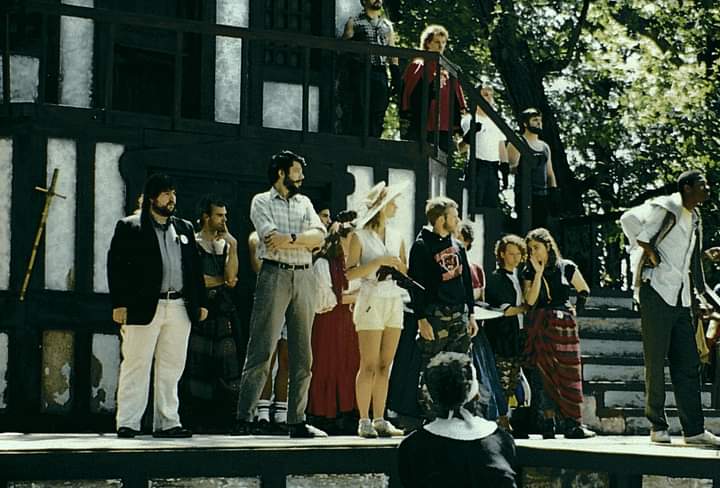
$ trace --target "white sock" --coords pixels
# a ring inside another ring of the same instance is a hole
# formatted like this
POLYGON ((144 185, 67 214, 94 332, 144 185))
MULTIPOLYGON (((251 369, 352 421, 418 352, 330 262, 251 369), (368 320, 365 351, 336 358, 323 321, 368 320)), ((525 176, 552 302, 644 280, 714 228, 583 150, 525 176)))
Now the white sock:
POLYGON ((275 401, 274 404, 274 413, 273 418, 275 423, 287 423, 287 414, 288 402, 279 402, 275 401))
POLYGON ((262 399, 258 401, 257 408, 257 421, 263 421, 270 422, 270 411, 271 401, 262 399))

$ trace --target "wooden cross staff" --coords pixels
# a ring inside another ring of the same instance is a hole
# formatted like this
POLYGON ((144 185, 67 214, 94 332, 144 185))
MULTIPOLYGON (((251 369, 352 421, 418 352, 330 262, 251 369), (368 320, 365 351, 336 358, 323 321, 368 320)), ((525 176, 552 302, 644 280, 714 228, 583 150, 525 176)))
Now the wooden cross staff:
POLYGON ((58 197, 66 200, 66 196, 59 194, 55 192, 59 172, 59 168, 55 168, 53 174, 50 187, 48 189, 35 186, 35 190, 46 193, 44 207, 41 216, 40 222, 37 230, 30 258, 24 279, 20 294, 20 301, 24 301, 25 296, 34 265, 38 249, 47 221, 50 205, 53 197, 58 197))

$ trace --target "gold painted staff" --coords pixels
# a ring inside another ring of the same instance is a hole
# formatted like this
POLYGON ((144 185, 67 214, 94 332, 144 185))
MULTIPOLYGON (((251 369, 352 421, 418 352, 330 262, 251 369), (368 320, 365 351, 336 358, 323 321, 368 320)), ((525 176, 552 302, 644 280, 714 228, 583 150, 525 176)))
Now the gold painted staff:
POLYGON ((20 294, 20 301, 24 301, 25 296, 34 265, 38 249, 47 221, 50 205, 53 197, 58 197, 66 200, 66 197, 55 192, 59 172, 59 168, 55 168, 53 174, 50 187, 48 189, 35 186, 35 190, 46 193, 44 207, 41 215, 41 219, 37 230, 27 270, 25 274, 23 283, 20 294))

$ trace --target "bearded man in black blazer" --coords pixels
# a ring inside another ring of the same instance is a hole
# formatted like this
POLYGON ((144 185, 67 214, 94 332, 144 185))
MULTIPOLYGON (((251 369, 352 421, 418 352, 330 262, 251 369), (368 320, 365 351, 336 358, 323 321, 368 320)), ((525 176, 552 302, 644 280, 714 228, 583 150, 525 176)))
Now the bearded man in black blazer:
POLYGON ((108 280, 113 309, 113 320, 121 325, 122 347, 122 360, 118 387, 116 424, 118 437, 131 438, 140 434, 140 423, 148 401, 150 375, 153 359, 155 363, 153 437, 189 437, 193 434, 181 425, 178 410, 178 383, 185 366, 189 334, 192 324, 205 319, 207 315, 205 287, 192 223, 174 216, 176 201, 174 182, 166 175, 157 174, 150 177, 145 184, 141 213, 122 218, 117 224, 108 255, 108 280))

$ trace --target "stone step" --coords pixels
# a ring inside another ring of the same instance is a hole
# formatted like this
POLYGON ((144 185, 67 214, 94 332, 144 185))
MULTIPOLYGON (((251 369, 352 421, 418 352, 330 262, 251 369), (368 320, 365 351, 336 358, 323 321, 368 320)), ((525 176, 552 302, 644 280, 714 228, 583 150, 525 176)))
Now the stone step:
POLYGON ((638 340, 633 340, 613 339, 586 337, 581 336, 581 340, 580 349, 583 355, 597 358, 601 358, 611 356, 636 357, 642 357, 643 351, 642 346, 642 342, 638 340))
POLYGON ((640 338, 640 318, 623 316, 620 317, 602 316, 582 316, 578 317, 579 332, 581 337, 594 335, 608 337, 615 337, 640 338))
MULTIPOLYGON (((603 357, 587 356, 583 356, 582 360, 583 368, 583 378, 585 382, 594 381, 619 381, 623 382, 632 381, 644 381, 644 362, 642 356, 609 356, 603 357)), ((670 382, 669 369, 665 365, 665 381, 670 382)))
MULTIPOLYGON (((605 417, 623 418, 625 425, 624 434, 639 435, 649 434, 651 425, 647 419, 642 408, 618 408, 614 409, 600 409, 600 418, 605 417), (608 416, 603 410, 613 414, 608 416)), ((706 409, 703 411, 705 419, 705 428, 715 433, 720 433, 720 410, 706 409)), ((681 428, 677 409, 673 408, 666 408, 666 415, 669 425, 671 434, 677 434, 681 433, 681 428)))
POLYGON ((587 308, 608 309, 614 309, 633 310, 634 306, 632 296, 628 295, 624 296, 607 296, 589 295, 587 302, 587 308))
MULTIPOLYGON (((592 394, 599 400, 599 404, 606 408, 644 408, 644 382, 624 382, 594 381, 584 383, 584 389, 587 394, 592 394)), ((701 399, 703 408, 712 408, 712 384, 706 383, 701 386, 701 399)), ((665 403, 665 407, 676 407, 675 397, 671 383, 665 383, 666 396, 665 403)))

